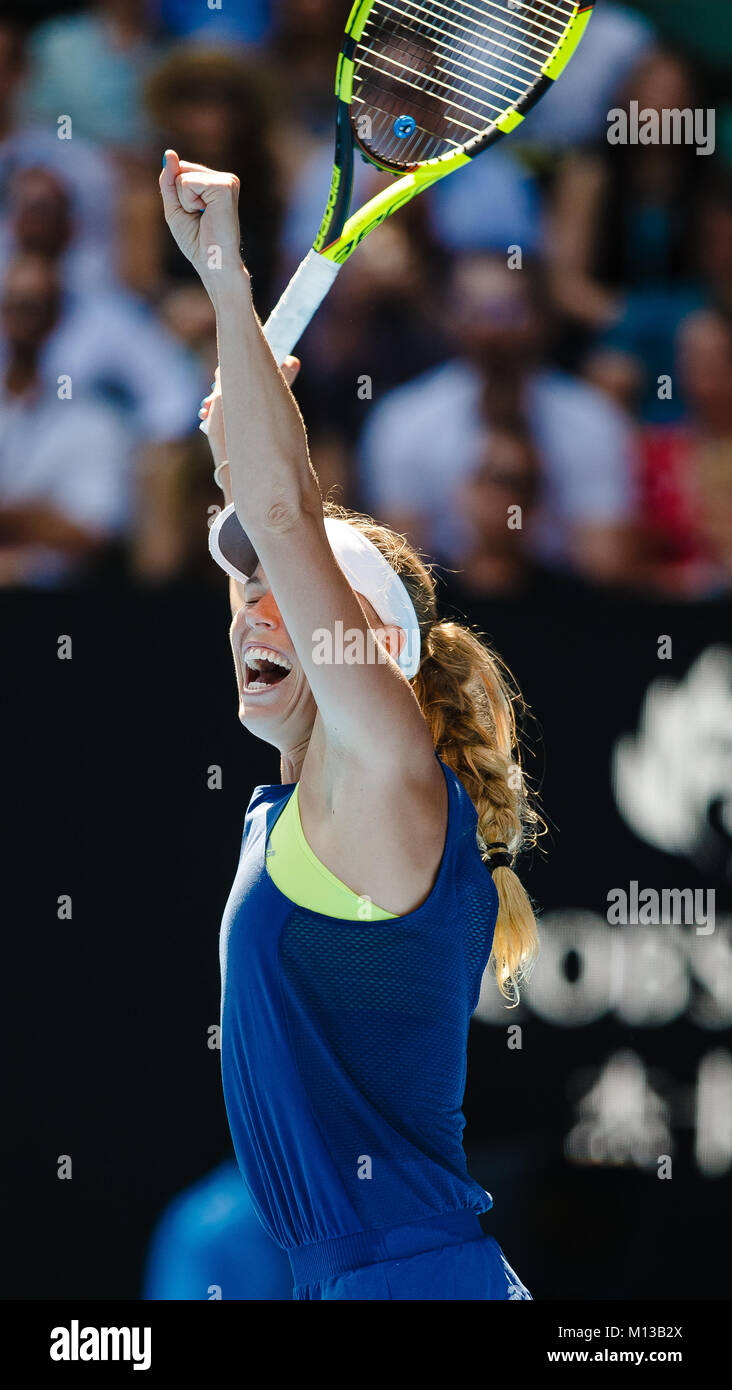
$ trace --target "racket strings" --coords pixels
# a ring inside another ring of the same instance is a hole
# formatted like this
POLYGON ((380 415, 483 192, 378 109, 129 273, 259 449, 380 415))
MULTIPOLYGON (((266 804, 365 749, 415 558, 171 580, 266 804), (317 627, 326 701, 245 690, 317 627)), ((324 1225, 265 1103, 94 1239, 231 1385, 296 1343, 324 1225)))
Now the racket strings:
MULTIPOLYGON (((507 75, 501 67, 488 61, 481 56, 465 53, 457 45, 442 37, 441 31, 435 30, 430 36, 430 40, 436 51, 436 56, 443 60, 452 59, 457 66, 473 71, 475 66, 485 70, 486 75, 497 73, 500 78, 507 81, 507 75)), ((517 92, 523 93, 525 85, 520 75, 521 70, 534 80, 536 74, 534 70, 515 60, 509 59, 519 71, 507 74, 512 79, 517 92)), ((384 8, 399 13, 394 5, 389 4, 382 0, 384 8)), ((447 68, 442 70, 451 71, 447 68)))
MULTIPOLYGON (((411 4, 406 0, 402 4, 390 3, 386 0, 379 0, 379 8, 387 10, 398 16, 406 23, 413 19, 418 25, 421 21, 424 27, 437 30, 434 22, 436 17, 421 4, 415 3, 411 4)), ((488 38, 494 42, 498 43, 497 31, 488 32, 479 30, 469 15, 464 16, 468 19, 468 25, 460 25, 456 21, 459 12, 448 8, 445 12, 450 15, 448 35, 453 36, 459 42, 459 34, 477 34, 479 38, 488 38)), ((512 42, 520 42, 528 49, 533 49, 535 45, 520 37, 521 31, 514 26, 508 26, 507 31, 512 42)), ((547 54, 552 51, 554 44, 547 45, 547 54)), ((374 23, 373 16, 367 22, 367 26, 374 23)))
MULTIPOLYGON (((484 36, 476 33, 475 29, 451 24, 450 28, 439 27, 439 21, 442 17, 416 3, 399 8, 396 4, 390 4, 388 0, 379 0, 380 6, 398 17, 392 27, 408 28, 415 33, 422 32, 427 34, 435 48, 442 50, 442 56, 452 56, 458 61, 465 58, 463 65, 470 68, 477 62, 481 67, 490 68, 505 80, 508 75, 518 78, 518 74, 509 73, 498 63, 492 63, 484 55, 484 36)), ((535 76, 535 70, 509 52, 508 60, 514 66, 525 73, 535 76)), ((367 39, 379 41, 372 22, 372 28, 367 35, 367 39)), ((498 41, 497 47, 508 47, 498 41)), ((496 35, 491 35, 492 40, 496 43, 496 35)))
MULTIPOLYGON (((499 4, 494 0, 483 0, 482 6, 467 4, 462 0, 457 0, 457 4, 452 6, 442 6, 444 10, 456 19, 464 18, 476 33, 492 38, 494 30, 502 29, 506 32, 514 35, 529 47, 543 48, 548 53, 552 51, 564 31, 561 26, 555 29, 539 22, 537 7, 521 3, 521 11, 525 14, 532 13, 537 17, 522 24, 513 22, 513 18, 499 19, 498 14, 521 18, 518 11, 499 4), (532 26, 532 36, 530 40, 523 38, 528 25, 532 26)), ((569 14, 574 6, 570 5, 569 14)))
POLYGON ((565 31, 567 23, 574 10, 573 0, 539 0, 532 5, 522 0, 516 0, 517 10, 508 9, 493 0, 484 0, 482 9, 463 0, 454 0, 453 5, 442 4, 440 15, 428 8, 429 0, 420 4, 418 0, 390 3, 386 0, 379 0, 366 23, 374 26, 378 21, 378 10, 385 9, 400 17, 404 23, 415 21, 424 28, 435 29, 437 21, 446 22, 448 27, 445 31, 458 37, 461 33, 476 36, 471 42, 478 40, 507 47, 507 43, 501 41, 501 32, 512 43, 525 47, 530 55, 543 48, 548 58, 565 31), (548 28, 543 32, 539 21, 548 7, 563 20, 560 26, 548 28), (515 14, 519 8, 535 17, 519 25, 507 20, 498 19, 496 11, 506 14, 515 14), (462 25, 458 22, 461 18, 466 21, 462 25))
MULTIPOLYGON (((494 12, 518 18, 530 14, 535 16, 534 24, 551 37, 551 48, 553 48, 562 36, 566 27, 566 22, 575 7, 571 0, 539 0, 533 4, 528 0, 516 0, 515 4, 503 4, 498 0, 484 0, 483 5, 465 4, 464 8, 478 15, 487 10, 490 18, 494 12)), ((504 21, 508 26, 508 19, 504 21)), ((512 28, 518 27, 512 24, 512 28)))
POLYGON ((505 111, 520 101, 540 76, 542 67, 564 32, 576 6, 570 0, 482 0, 375 0, 354 53, 353 103, 356 132, 364 147, 378 159, 400 166, 418 163, 466 144, 470 138, 485 133, 505 111))
MULTIPOLYGON (((393 74, 395 80, 401 82, 413 91, 422 89, 416 87, 404 74, 411 73, 419 77, 419 72, 393 60, 385 59, 394 63, 395 70, 393 74)), ((432 96, 439 101, 443 101, 453 109, 464 111, 468 116, 477 114, 470 107, 462 106, 451 95, 445 96, 433 91, 432 96)), ((474 97, 475 103, 493 111, 499 116, 505 108, 505 100, 499 103, 491 102, 481 97, 474 97)), ((436 77, 431 77, 432 87, 443 88, 451 94, 456 90, 453 83, 443 81, 436 77)), ((379 73, 383 70, 375 65, 362 60, 361 67, 379 73)), ((487 122, 484 121, 476 127, 468 126, 475 134, 479 134, 487 122)), ((449 70, 434 64, 432 71, 441 71, 449 74, 449 70)), ((494 95, 501 97, 502 93, 495 92, 494 95)), ((483 88, 482 91, 489 91, 492 89, 483 88)))

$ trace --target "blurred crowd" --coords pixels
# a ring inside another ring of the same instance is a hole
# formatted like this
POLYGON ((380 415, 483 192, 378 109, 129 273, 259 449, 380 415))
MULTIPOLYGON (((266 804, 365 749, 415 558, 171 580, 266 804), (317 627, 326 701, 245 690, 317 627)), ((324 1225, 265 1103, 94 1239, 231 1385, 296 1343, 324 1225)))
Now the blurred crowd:
MULTIPOLYGON (((604 585, 684 599, 714 599, 732 590, 732 128, 729 75, 732 10, 726 0, 713 27, 698 24, 698 0, 677 0, 671 28, 653 0, 632 5, 603 0, 567 73, 515 134, 379 228, 353 256, 299 347, 303 365, 297 388, 323 493, 394 524, 442 566, 457 594, 476 599, 604 585), (608 112, 634 103, 644 110, 699 109, 715 112, 714 152, 686 144, 609 143, 608 112)), ((216 367, 215 323, 209 299, 166 231, 157 186, 163 149, 240 176, 243 251, 263 319, 315 236, 326 197, 332 157, 333 76, 348 0, 118 0, 85 4, 7 5, 0 21, 0 585, 215 584, 221 579, 207 555, 206 526, 220 497, 196 414, 216 367)), ((380 187, 384 176, 357 159, 355 203, 380 187)))

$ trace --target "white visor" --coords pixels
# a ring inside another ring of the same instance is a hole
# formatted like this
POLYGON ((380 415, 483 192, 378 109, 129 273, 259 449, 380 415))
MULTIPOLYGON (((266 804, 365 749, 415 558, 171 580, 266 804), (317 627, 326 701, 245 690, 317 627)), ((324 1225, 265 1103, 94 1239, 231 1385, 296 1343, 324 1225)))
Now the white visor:
MULTIPOLYGON (((419 625, 413 603, 403 582, 380 551, 363 533, 344 519, 325 517, 325 529, 332 549, 338 564, 354 591, 369 601, 384 626, 397 626, 404 632, 406 639, 396 660, 408 680, 415 676, 420 666, 421 644, 419 625)), ((258 563, 256 552, 237 518, 233 502, 220 512, 209 531, 209 550, 216 563, 236 580, 244 584, 252 575, 258 563)))

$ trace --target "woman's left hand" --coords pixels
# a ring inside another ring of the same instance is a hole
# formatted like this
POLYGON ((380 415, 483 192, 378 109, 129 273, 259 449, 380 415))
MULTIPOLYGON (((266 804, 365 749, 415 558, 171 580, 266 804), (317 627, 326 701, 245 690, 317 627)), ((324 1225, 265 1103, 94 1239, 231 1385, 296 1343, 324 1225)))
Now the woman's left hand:
POLYGON ((199 165, 180 160, 175 150, 167 150, 159 182, 167 224, 180 249, 195 268, 209 293, 233 272, 241 272, 240 233, 238 214, 239 180, 234 174, 215 171, 199 165))
MULTIPOLYGON (((202 400, 199 415, 200 421, 208 421, 208 438, 215 464, 223 463, 227 458, 219 368, 217 368, 210 393, 202 400)), ((289 355, 281 365, 280 369, 289 387, 293 385, 301 365, 299 358, 289 355)))
POLYGON ((208 422, 207 435, 215 465, 222 462, 227 458, 220 381, 220 371, 217 366, 210 393, 202 400, 199 415, 200 420, 208 422))

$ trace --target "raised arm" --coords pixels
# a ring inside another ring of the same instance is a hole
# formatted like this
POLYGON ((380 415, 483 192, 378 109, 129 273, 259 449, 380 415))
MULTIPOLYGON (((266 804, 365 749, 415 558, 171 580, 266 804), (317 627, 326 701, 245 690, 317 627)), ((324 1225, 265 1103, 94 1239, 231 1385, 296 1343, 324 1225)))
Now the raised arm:
MULTIPOLYGON (((219 369, 217 368, 209 395, 203 399, 199 416, 207 422, 207 436, 214 466, 214 477, 223 494, 223 505, 228 506, 233 500, 230 469, 227 452, 219 369)), ((230 606, 233 618, 245 600, 243 587, 231 576, 229 582, 230 606)), ((300 369, 300 361, 294 357, 289 357, 282 365, 281 370, 288 384, 292 385, 300 369)))
POLYGON ((366 651, 369 620, 335 560, 326 536, 320 490, 309 459, 306 435, 299 409, 264 337, 253 306, 249 276, 241 261, 237 178, 182 162, 170 151, 160 180, 167 221, 176 240, 197 270, 216 310, 223 416, 232 495, 238 517, 252 541, 313 694, 330 746, 349 753, 372 771, 382 766, 391 775, 405 762, 431 786, 436 770, 430 735, 409 684, 393 660, 357 664, 320 664, 314 657, 317 629, 360 631, 366 651))

